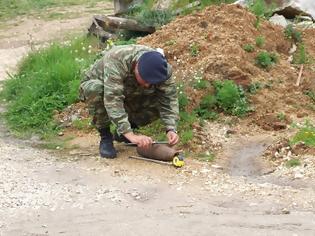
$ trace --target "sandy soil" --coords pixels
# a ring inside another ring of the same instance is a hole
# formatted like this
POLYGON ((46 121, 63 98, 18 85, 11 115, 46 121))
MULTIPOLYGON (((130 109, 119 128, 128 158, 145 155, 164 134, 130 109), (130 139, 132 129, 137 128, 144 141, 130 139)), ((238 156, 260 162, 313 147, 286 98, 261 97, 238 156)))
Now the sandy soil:
MULTIPOLYGON (((190 157, 186 159, 186 166, 180 169, 168 166, 132 160, 127 157, 134 153, 134 149, 116 144, 120 155, 114 160, 100 159, 97 154, 98 137, 93 133, 76 135, 70 144, 76 147, 70 150, 50 151, 34 148, 32 139, 23 141, 12 138, 2 123, 0 129, 0 235, 158 235, 315 235, 315 187, 314 180, 309 178, 294 179, 289 176, 277 176, 261 158, 261 154, 275 138, 271 133, 247 134, 240 132, 230 137, 220 131, 229 129, 220 125, 209 123, 207 129, 211 138, 225 144, 217 163, 200 162, 190 157)), ((0 32, 1 57, 6 63, 0 65, 1 79, 6 79, 4 71, 14 69, 21 57, 30 50, 27 35, 32 35, 32 40, 37 44, 41 44, 57 35, 62 38, 66 29, 85 30, 91 16, 67 20, 62 23, 36 20, 27 20, 16 28, 11 26, 0 32), (14 37, 8 32, 16 32, 14 37), (46 31, 49 25, 50 36, 46 31), (35 21, 39 28, 34 27, 35 21)))

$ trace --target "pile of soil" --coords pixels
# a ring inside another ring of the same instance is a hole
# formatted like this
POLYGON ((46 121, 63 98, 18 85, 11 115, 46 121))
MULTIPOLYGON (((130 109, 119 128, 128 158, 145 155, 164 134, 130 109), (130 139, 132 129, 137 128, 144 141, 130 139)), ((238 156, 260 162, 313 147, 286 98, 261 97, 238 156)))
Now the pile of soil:
MULTIPOLYGON (((305 90, 315 88, 311 81, 315 74, 310 65, 305 67, 303 73, 303 81, 299 87, 295 86, 300 66, 293 66, 288 60, 290 56, 289 52, 293 43, 285 37, 283 28, 266 21, 261 22, 259 27, 255 28, 256 17, 246 9, 238 5, 224 5, 212 6, 193 14, 179 17, 153 34, 139 40, 138 43, 150 46, 163 48, 166 56, 174 70, 174 75, 179 83, 183 83, 190 101, 189 111, 198 106, 202 96, 210 91, 195 90, 191 86, 196 75, 202 75, 203 79, 211 81, 216 80, 232 80, 246 88, 257 82, 263 88, 249 98, 255 110, 246 120, 249 123, 257 125, 266 130, 277 130, 285 128, 292 118, 314 115, 314 111, 304 104, 311 104, 310 98, 305 95, 305 90), (275 52, 279 58, 279 62, 268 70, 258 67, 255 63, 256 55, 262 51, 275 52), (260 48, 256 46, 256 39, 259 35, 265 38, 265 44, 260 48), (254 52, 250 53, 243 50, 244 44, 251 44, 255 46, 254 52), (286 114, 286 119, 279 119, 279 114, 286 114), (198 48, 198 52, 192 53, 192 47, 198 48)), ((313 38, 314 30, 304 31, 304 42, 310 55, 315 57, 315 42, 313 38)))

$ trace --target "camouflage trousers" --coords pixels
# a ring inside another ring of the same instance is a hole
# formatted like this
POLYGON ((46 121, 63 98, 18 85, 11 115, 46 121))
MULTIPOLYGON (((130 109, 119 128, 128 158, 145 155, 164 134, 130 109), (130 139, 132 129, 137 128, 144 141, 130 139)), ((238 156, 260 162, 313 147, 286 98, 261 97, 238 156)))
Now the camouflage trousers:
MULTIPOLYGON (((89 114, 93 117, 92 123, 98 129, 104 128, 110 126, 111 122, 105 108, 103 97, 104 97, 104 85, 102 81, 97 79, 93 80, 83 81, 80 86, 80 100, 84 102, 88 105, 89 114)), ((157 102, 151 102, 157 100, 150 96, 149 95, 145 97, 142 96, 134 97, 131 99, 125 98, 124 107, 128 115, 128 118, 132 128, 146 125, 156 120, 160 117, 159 112, 157 108, 157 102)))

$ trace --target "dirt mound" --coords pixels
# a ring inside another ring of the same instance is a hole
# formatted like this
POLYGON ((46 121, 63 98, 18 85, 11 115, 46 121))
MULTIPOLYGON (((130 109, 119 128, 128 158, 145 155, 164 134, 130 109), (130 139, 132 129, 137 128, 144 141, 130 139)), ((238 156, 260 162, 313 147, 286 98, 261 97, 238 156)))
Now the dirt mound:
MULTIPOLYGON (((275 116, 280 113, 293 115, 294 118, 297 113, 309 115, 314 113, 305 106, 311 100, 302 92, 310 86, 310 78, 314 76, 314 72, 308 68, 304 69, 302 86, 297 88, 294 85, 298 76, 298 67, 293 67, 288 60, 292 43, 285 37, 283 28, 265 21, 261 22, 259 27, 255 28, 256 17, 245 9, 238 5, 220 5, 207 8, 200 12, 178 18, 155 33, 139 40, 138 43, 163 48, 166 56, 173 67, 177 81, 186 85, 186 91, 190 99, 190 110, 199 105, 201 97, 206 93, 192 88, 194 77, 200 75, 209 81, 230 79, 245 87, 249 87, 256 83, 260 85, 261 89, 249 98, 255 109, 248 119, 262 127, 275 127, 279 129, 278 125, 268 124, 270 115, 265 117, 266 112, 275 116), (279 62, 268 70, 259 68, 255 63, 255 58, 261 50, 276 53, 279 58, 279 62), (247 43, 255 46, 254 53, 246 52, 243 48, 247 43), (262 47, 256 46, 256 37, 263 37, 265 41, 262 47)), ((306 48, 314 48, 315 43, 311 36, 312 30, 305 33, 306 48)), ((313 50, 308 52, 312 54, 313 50)))

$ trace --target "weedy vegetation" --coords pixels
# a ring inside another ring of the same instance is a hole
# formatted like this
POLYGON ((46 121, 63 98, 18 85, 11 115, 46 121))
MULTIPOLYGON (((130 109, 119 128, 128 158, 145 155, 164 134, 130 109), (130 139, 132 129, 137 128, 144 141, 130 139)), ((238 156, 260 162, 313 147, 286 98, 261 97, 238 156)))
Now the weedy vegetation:
POLYGON ((72 126, 77 129, 80 130, 92 130, 93 128, 92 124, 91 123, 91 119, 89 118, 85 118, 83 119, 79 119, 72 121, 72 126))
POLYGON ((299 129, 296 135, 292 138, 290 142, 291 144, 295 144, 301 142, 310 147, 315 147, 315 126, 309 122, 306 122, 301 126, 297 128, 299 129))
POLYGON ((248 90, 247 88, 248 93, 252 94, 256 94, 259 90, 263 88, 263 85, 259 82, 253 82, 255 83, 251 83, 248 88, 248 90))
POLYGON ((260 26, 261 21, 264 19, 269 19, 272 15, 273 10, 275 7, 275 5, 274 4, 268 5, 266 4, 265 0, 251 0, 249 5, 249 9, 252 13, 256 15, 256 20, 254 24, 255 28, 259 28, 260 26))
POLYGON ((209 87, 210 85, 209 81, 208 81, 204 79, 203 80, 201 76, 196 76, 194 79, 193 88, 197 89, 198 90, 203 90, 209 87))
POLYGON ((195 57, 198 56, 199 52, 200 52, 199 45, 195 42, 191 44, 190 47, 190 52, 191 56, 195 57))
POLYGON ((201 100, 199 106, 195 110, 199 117, 200 117, 205 120, 215 120, 218 118, 218 114, 216 111, 217 105, 217 101, 214 95, 208 94, 209 95, 205 95, 201 100))
POLYGON ((262 48, 265 42, 265 38, 263 36, 259 36, 255 39, 256 45, 256 46, 261 48, 261 46, 262 48))
POLYGON ((292 24, 289 24, 284 30, 284 34, 286 38, 292 40, 296 43, 301 43, 302 41, 302 33, 294 28, 292 24))
POLYGON ((307 64, 312 63, 312 59, 308 53, 307 52, 305 45, 303 43, 299 43, 298 46, 296 53, 293 56, 293 64, 301 64, 299 65, 305 64, 303 65, 307 64))
POLYGON ((315 103, 315 92, 312 90, 308 90, 305 92, 305 96, 306 95, 310 98, 313 103, 315 103))
POLYGON ((126 12, 127 17, 132 18, 136 20, 142 24, 148 26, 153 26, 158 28, 170 22, 174 17, 174 15, 171 10, 166 10, 168 9, 162 10, 152 9, 154 2, 153 0, 145 0, 141 3, 136 3, 130 7, 129 8, 127 14, 126 12))
POLYGON ((286 114, 282 112, 281 112, 277 114, 277 118, 281 121, 287 120, 286 119, 286 114))

